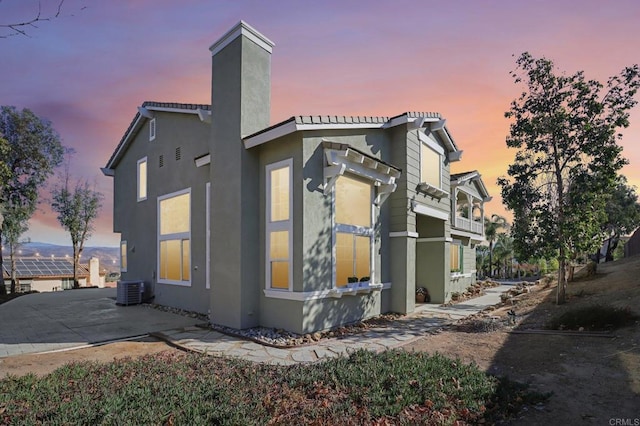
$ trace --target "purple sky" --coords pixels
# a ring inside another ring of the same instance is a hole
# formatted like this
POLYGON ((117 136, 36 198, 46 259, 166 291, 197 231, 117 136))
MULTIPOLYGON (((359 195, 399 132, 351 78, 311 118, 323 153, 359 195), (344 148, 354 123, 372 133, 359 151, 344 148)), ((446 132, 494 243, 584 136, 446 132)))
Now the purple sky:
MULTIPOLYGON (((242 18, 277 44, 272 55, 272 123, 297 114, 360 115, 393 115, 412 110, 440 112, 464 156, 452 171, 479 169, 494 199, 488 206, 488 212, 504 214, 495 180, 505 172, 514 154, 504 146, 509 124, 503 115, 522 88, 514 84, 508 74, 514 67, 514 56, 526 51, 555 60, 557 66, 568 73, 585 70, 587 77, 603 80, 640 60, 640 2, 635 0, 611 1, 402 1, 342 1, 141 0, 111 1, 65 0, 60 17, 27 29, 29 36, 0 37, 0 104, 28 108, 52 121, 65 144, 77 150, 71 166, 76 177, 90 179, 105 196, 104 206, 89 245, 117 245, 120 236, 112 233, 112 181, 100 173, 142 101, 210 103, 210 45, 242 18)), ((27 235, 31 240, 69 245, 69 238, 43 201, 27 235)), ((633 185, 640 186, 640 108, 634 110, 622 144, 630 165, 623 170, 633 185)), ((0 24, 29 20, 37 13, 37 0, 0 0, 0 24)), ((42 0, 42 17, 53 16, 59 0, 42 0)))

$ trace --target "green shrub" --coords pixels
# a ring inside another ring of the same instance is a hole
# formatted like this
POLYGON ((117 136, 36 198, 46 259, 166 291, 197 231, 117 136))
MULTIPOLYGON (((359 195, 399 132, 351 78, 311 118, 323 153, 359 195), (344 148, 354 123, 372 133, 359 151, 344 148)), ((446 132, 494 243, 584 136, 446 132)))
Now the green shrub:
POLYGON ((300 364, 288 367, 262 364, 196 354, 180 355, 165 353, 146 356, 136 360, 124 359, 107 364, 81 363, 70 364, 43 378, 33 376, 11 377, 0 380, 0 424, 222 424, 229 425, 278 424, 359 424, 372 423, 381 419, 394 424, 451 424, 457 419, 467 423, 475 423, 486 417, 485 421, 512 415, 524 403, 546 397, 527 392, 525 388, 511 382, 488 376, 475 366, 441 356, 395 350, 378 353, 360 350, 348 356, 313 364, 300 364))

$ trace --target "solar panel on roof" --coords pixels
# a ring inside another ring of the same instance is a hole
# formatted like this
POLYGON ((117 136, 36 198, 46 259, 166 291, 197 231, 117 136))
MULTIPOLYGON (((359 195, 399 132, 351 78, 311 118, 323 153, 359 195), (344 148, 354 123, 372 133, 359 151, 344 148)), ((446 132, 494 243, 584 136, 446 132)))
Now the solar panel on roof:
MULTIPOLYGON (((59 259, 16 259, 16 267, 18 276, 28 277, 29 276, 69 276, 73 275, 73 264, 67 260, 59 259)), ((4 265, 6 270, 8 265, 4 265)))

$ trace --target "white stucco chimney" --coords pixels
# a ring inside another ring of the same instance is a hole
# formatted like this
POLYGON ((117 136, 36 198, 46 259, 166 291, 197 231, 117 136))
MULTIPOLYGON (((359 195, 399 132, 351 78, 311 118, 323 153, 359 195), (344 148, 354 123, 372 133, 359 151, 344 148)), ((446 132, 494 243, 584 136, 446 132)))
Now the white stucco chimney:
POLYGON ((89 261, 89 281, 87 285, 102 287, 99 274, 99 259, 95 257, 91 257, 89 261))

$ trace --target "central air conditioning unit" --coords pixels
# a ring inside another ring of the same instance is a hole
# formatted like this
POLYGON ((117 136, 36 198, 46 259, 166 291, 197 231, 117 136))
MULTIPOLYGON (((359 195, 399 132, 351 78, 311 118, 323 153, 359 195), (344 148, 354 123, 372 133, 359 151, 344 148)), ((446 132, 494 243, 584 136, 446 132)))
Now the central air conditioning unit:
POLYGON ((117 286, 117 291, 116 304, 121 305, 133 305, 142 303, 142 294, 144 290, 144 283, 141 281, 118 281, 117 286))

